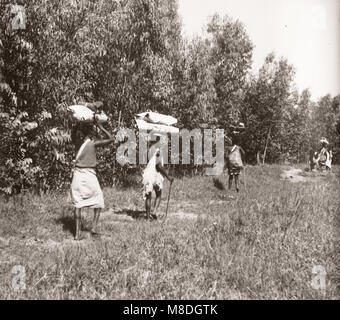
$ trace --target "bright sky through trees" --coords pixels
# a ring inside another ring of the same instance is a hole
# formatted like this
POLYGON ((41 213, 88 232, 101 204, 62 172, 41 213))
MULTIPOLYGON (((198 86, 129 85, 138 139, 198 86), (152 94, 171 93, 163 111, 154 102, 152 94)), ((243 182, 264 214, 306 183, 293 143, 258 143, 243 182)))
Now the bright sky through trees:
POLYGON ((179 12, 182 18, 184 35, 190 37, 201 34, 209 16, 218 13, 222 16, 226 14, 243 22, 250 37, 255 46, 253 58, 253 67, 255 71, 263 64, 265 56, 272 51, 277 55, 286 57, 296 68, 296 83, 299 90, 310 88, 314 99, 329 93, 335 95, 340 93, 340 0, 334 0, 197 0, 179 0, 179 12))

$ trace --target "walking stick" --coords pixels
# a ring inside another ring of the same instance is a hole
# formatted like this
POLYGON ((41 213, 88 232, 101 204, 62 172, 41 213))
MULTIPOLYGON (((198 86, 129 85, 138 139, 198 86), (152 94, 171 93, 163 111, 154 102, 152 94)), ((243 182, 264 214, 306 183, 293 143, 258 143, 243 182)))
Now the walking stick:
POLYGON ((244 179, 244 183, 245 191, 247 191, 246 179, 245 166, 244 166, 243 170, 244 174, 243 172, 244 179))
POLYGON ((164 223, 167 217, 169 205, 170 198, 171 192, 172 182, 170 182, 170 185, 168 195, 166 210, 163 221, 162 220, 162 224, 164 223))

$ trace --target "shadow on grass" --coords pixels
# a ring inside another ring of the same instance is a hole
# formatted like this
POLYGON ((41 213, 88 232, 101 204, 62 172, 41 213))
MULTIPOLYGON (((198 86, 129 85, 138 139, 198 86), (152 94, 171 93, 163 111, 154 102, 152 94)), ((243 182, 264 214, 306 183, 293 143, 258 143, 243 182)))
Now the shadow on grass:
POLYGON ((131 217, 136 220, 140 220, 147 219, 146 212, 146 211, 135 210, 127 209, 122 209, 120 210, 115 212, 116 215, 127 215, 131 217))
POLYGON ((70 216, 64 216, 55 220, 56 223, 62 225, 63 231, 68 232, 69 232, 73 235, 75 235, 75 223, 74 219, 70 216))

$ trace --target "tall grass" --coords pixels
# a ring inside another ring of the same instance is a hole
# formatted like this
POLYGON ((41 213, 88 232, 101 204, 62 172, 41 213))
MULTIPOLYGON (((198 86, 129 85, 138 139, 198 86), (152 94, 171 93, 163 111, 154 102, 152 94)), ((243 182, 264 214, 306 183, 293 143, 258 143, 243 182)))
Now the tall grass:
MULTIPOLYGON (((102 219, 102 230, 106 235, 100 240, 87 240, 77 243, 73 241, 72 207, 67 202, 67 194, 51 194, 42 198, 28 195, 2 203, 0 207, 0 236, 5 244, 1 245, 0 270, 0 298, 7 299, 191 299, 339 299, 337 268, 339 261, 339 176, 330 174, 314 181, 293 184, 279 179, 282 167, 278 166, 247 167, 247 190, 242 189, 239 194, 233 191, 223 191, 234 198, 222 197, 223 192, 215 189, 212 177, 195 177, 176 180, 173 186, 170 204, 170 215, 164 224, 137 219, 129 221, 117 221, 109 216, 102 219), (16 291, 11 287, 13 276, 11 270, 14 265, 23 265, 26 269, 26 290, 16 291), (311 286, 312 270, 315 265, 322 265, 327 272, 325 291, 316 290, 311 286), (193 220, 185 217, 189 213, 199 218, 193 220)), ((137 185, 136 188, 122 190, 110 189, 105 190, 106 206, 122 213, 126 208, 130 212, 142 210, 144 205, 137 185)), ((161 210, 165 210, 166 201, 162 202, 161 210)), ((220 180, 228 181, 224 175, 220 180)), ((334 170, 339 175, 339 167, 334 170)), ((89 214, 87 222, 92 218, 89 214)))

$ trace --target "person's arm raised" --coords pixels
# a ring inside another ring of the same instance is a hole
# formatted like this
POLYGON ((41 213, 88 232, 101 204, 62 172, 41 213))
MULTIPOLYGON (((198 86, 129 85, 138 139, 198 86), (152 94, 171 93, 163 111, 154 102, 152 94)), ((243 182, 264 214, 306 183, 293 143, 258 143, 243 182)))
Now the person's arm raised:
POLYGON ((104 146, 109 144, 115 141, 115 138, 104 128, 102 124, 98 123, 96 123, 97 127, 106 135, 106 139, 96 140, 94 143, 95 147, 104 146))
MULTIPOLYGON (((116 141, 116 138, 111 135, 103 126, 102 124, 96 123, 97 127, 106 135, 107 139, 103 139, 95 141, 94 143, 95 147, 104 146, 116 141)), ((128 141, 128 137, 126 135, 122 141, 120 141, 116 142, 116 145, 119 145, 128 141)))

